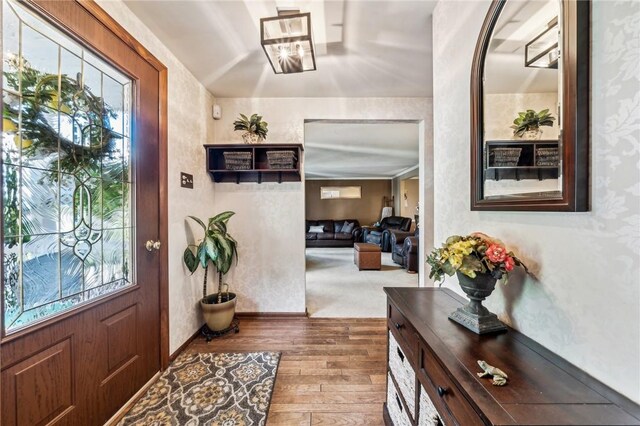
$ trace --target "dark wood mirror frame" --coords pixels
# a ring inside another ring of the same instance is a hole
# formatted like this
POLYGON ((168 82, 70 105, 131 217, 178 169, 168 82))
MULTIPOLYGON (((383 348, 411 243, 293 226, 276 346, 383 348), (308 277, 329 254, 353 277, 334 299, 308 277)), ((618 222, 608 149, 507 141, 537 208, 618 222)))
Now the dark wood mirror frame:
POLYGON ((562 33, 562 74, 563 87, 561 97, 563 127, 562 136, 562 198, 525 198, 483 199, 483 136, 484 130, 483 113, 484 95, 483 80, 485 57, 494 27, 507 0, 494 0, 490 7, 479 36, 473 60, 471 78, 471 210, 516 211, 567 211, 576 212, 589 210, 590 186, 589 175, 590 153, 589 147, 590 131, 589 119, 590 107, 590 1, 562 1, 563 24, 562 33))

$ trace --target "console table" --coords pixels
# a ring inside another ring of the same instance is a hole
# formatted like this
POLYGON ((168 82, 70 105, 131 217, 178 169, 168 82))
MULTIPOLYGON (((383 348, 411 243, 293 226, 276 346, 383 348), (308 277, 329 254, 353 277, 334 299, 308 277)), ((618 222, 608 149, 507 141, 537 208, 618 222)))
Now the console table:
POLYGON ((495 335, 476 335, 446 317, 466 300, 448 289, 426 288, 385 288, 388 298, 387 308, 389 349, 388 353, 387 400, 382 410, 387 426, 473 425, 640 425, 640 406, 611 389, 532 340, 510 328, 507 333, 495 335), (481 371, 476 360, 483 360, 503 370, 509 377, 505 387, 492 386, 490 378, 480 378, 475 374, 481 371))

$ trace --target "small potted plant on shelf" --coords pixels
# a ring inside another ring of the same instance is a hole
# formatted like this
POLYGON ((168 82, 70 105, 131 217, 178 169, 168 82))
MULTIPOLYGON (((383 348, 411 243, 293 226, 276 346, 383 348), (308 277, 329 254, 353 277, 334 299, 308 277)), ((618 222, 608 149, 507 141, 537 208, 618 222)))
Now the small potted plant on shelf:
POLYGON ((526 266, 512 252, 507 250, 501 241, 481 233, 474 233, 467 236, 459 236, 455 235, 448 238, 441 248, 435 248, 427 258, 427 263, 432 267, 428 278, 433 278, 442 284, 446 275, 452 276, 456 274, 462 289, 470 299, 469 303, 451 314, 449 318, 479 334, 502 331, 507 328, 497 319, 496 315, 490 312, 482 305, 482 301, 492 293, 498 280, 506 283, 510 274, 516 266, 521 266, 528 272, 526 266))
POLYGON ((529 109, 524 112, 519 112, 511 127, 514 131, 513 133, 515 137, 530 139, 539 139, 542 134, 541 126, 552 126, 555 119, 549 112, 549 109, 544 109, 537 113, 533 110, 529 109))
POLYGON ((238 118, 234 123, 234 131, 240 131, 244 132, 242 135, 244 142, 248 144, 253 144, 260 143, 266 140, 268 129, 268 123, 262 120, 262 116, 254 114, 249 117, 241 113, 238 118))
POLYGON ((202 227, 204 234, 197 244, 189 244, 183 253, 183 262, 192 275, 200 267, 204 268, 203 296, 200 303, 207 326, 213 331, 220 331, 229 328, 234 318, 237 295, 228 291, 229 285, 223 282, 223 277, 230 269, 235 258, 237 264, 237 242, 227 231, 228 220, 236 213, 227 210, 209 219, 207 224, 198 218, 193 216, 188 217, 202 227), (207 280, 208 270, 211 265, 218 271, 218 290, 216 294, 207 295, 207 280))

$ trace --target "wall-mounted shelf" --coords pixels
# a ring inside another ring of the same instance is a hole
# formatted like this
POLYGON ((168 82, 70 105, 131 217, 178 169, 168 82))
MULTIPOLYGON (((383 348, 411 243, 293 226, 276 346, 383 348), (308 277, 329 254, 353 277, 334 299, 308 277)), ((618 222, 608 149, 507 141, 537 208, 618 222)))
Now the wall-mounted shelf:
POLYGON ((525 179, 557 179, 559 175, 559 145, 557 140, 490 140, 485 142, 484 161, 484 169, 485 179, 491 180, 512 179, 520 180, 525 179), (518 155, 512 156, 507 151, 514 149, 519 150, 518 155), (499 158, 501 153, 503 157, 499 158), (555 156, 551 153, 555 152, 555 156))
POLYGON ((213 145, 204 145, 206 152, 206 165, 208 173, 216 183, 243 183, 250 182, 254 183, 273 182, 300 182, 302 158, 304 149, 302 144, 263 144, 257 145, 235 144, 229 144, 213 145), (292 168, 271 168, 267 156, 267 151, 292 151, 296 154, 292 168), (251 153, 250 168, 246 170, 233 170, 227 167, 224 156, 224 152, 242 152, 251 153))

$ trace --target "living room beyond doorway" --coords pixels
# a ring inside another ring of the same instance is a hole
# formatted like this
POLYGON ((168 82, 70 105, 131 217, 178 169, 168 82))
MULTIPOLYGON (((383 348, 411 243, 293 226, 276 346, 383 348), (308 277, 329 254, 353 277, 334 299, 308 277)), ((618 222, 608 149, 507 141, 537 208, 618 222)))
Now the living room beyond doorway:
POLYGON ((419 280, 419 237, 420 171, 419 150, 421 126, 419 120, 305 120, 305 220, 306 296, 307 309, 311 317, 386 317, 384 288, 392 286, 417 287, 419 280))

